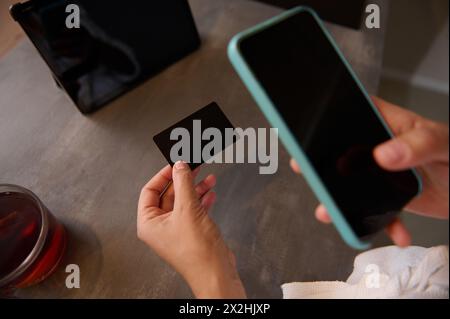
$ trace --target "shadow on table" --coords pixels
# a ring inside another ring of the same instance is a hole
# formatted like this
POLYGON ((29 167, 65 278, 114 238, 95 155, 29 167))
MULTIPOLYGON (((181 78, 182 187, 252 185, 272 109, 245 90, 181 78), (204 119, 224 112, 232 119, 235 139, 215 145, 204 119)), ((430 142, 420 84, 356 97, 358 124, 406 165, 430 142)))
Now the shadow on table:
POLYGON ((81 298, 84 296, 91 295, 98 281, 103 262, 103 256, 100 242, 95 234, 90 227, 75 220, 63 220, 67 233, 68 242, 65 254, 60 264, 54 274, 38 285, 23 289, 16 292, 17 298, 81 298), (75 288, 71 289, 66 287, 66 279, 70 274, 65 272, 67 265, 72 264, 78 265, 80 270, 80 289, 75 288))

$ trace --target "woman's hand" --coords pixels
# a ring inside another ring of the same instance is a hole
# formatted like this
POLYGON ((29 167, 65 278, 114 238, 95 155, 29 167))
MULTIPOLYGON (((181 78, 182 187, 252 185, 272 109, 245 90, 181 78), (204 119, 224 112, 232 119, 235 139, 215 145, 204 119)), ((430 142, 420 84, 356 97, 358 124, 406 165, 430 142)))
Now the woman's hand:
MULTIPOLYGON (((375 148, 374 157, 378 164, 386 170, 397 171, 416 168, 423 178, 423 193, 409 203, 405 209, 411 212, 430 217, 444 219, 448 219, 449 213, 449 130, 448 126, 428 120, 412 112, 377 98, 372 98, 396 136, 397 137, 375 148)), ((387 232, 395 243, 400 246, 408 246, 411 241, 410 234, 399 219, 387 227, 387 232)), ((320 205, 316 210, 316 218, 325 223, 332 223, 331 219, 324 205, 320 205)), ((291 159, 291 167, 295 172, 300 173, 300 168, 295 161, 291 159)))
POLYGON ((145 185, 141 192, 138 208, 137 233, 139 238, 155 251, 162 258, 184 277, 197 298, 246 298, 245 291, 236 269, 234 256, 223 240, 218 228, 207 213, 215 202, 215 194, 211 190, 216 181, 213 175, 208 176, 196 186, 194 186, 194 179, 198 171, 191 172, 187 164, 179 162, 174 165, 173 171, 170 166, 166 166, 145 185), (173 180, 173 186, 160 198, 162 191, 173 180))

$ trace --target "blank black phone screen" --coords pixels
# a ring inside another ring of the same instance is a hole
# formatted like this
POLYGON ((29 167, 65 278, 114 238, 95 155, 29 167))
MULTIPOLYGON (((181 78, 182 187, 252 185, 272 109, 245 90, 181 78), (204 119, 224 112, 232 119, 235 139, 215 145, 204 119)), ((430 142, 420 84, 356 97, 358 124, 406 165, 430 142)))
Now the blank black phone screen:
POLYGON ((378 166, 373 157, 374 147, 392 138, 365 95, 313 15, 305 10, 294 15, 241 41, 239 45, 240 50, 251 70, 261 84, 290 130, 307 156, 310 162, 336 204, 359 238, 365 238, 373 234, 391 222, 398 213, 419 191, 419 180, 413 171, 389 172, 378 166))

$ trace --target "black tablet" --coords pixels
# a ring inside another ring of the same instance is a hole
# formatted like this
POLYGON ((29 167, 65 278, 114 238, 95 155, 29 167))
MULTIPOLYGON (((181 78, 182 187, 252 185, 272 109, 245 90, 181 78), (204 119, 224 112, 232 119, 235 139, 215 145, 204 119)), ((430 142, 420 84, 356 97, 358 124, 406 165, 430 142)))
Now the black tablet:
POLYGON ((92 112, 144 81, 156 73, 195 50, 201 43, 187 0, 166 0, 162 1, 122 0, 32 0, 11 6, 11 15, 22 27, 50 68, 59 86, 66 91, 82 113, 92 112), (67 7, 74 4, 79 8, 80 28, 68 28, 66 20, 71 11, 67 7))

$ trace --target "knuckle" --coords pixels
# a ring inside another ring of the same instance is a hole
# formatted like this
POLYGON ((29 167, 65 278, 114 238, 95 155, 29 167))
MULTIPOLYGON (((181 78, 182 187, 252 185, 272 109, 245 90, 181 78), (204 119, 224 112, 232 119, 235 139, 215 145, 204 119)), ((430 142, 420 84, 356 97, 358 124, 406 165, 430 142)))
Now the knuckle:
POLYGON ((423 127, 419 130, 420 134, 418 134, 418 138, 421 143, 429 147, 433 147, 434 146, 438 143, 438 139, 435 131, 432 127, 428 126, 427 127, 423 127))
POLYGON ((143 194, 146 194, 144 193, 148 190, 147 189, 145 184, 141 189, 140 192, 140 196, 141 198, 143 194))
POLYGON ((188 175, 190 174, 190 170, 186 169, 181 169, 183 170, 174 170, 174 174, 177 176, 183 177, 188 175))
POLYGON ((196 188, 197 192, 201 193, 207 190, 207 186, 205 182, 204 181, 202 182, 199 184, 198 184, 196 188))
POLYGON ((195 207, 194 203, 191 202, 193 201, 187 201, 182 204, 182 209, 185 210, 189 211, 195 209, 195 207))
POLYGON ((191 200, 186 202, 185 202, 182 207, 183 210, 191 212, 198 211, 200 207, 199 203, 196 201, 191 200))

